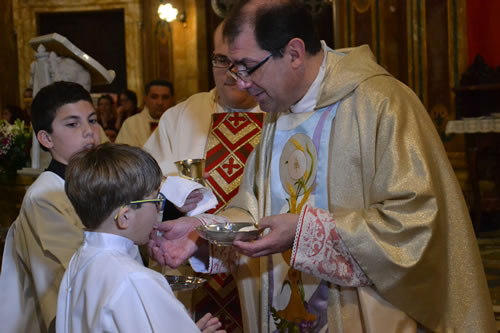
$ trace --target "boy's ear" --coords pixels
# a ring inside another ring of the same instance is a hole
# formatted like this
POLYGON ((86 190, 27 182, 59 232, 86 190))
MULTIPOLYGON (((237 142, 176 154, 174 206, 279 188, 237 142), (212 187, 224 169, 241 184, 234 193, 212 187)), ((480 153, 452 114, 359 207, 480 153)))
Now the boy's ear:
POLYGON ((52 138, 48 132, 44 130, 40 130, 37 134, 37 138, 41 145, 48 149, 51 149, 53 146, 52 138))
POLYGON ((123 206, 125 207, 120 208, 116 222, 118 229, 123 230, 127 230, 130 225, 132 217, 134 213, 132 209, 128 206, 123 206))

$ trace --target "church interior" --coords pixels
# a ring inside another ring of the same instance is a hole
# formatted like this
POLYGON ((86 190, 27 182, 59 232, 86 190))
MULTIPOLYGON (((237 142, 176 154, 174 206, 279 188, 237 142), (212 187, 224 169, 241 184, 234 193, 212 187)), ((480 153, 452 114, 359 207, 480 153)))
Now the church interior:
MULTIPOLYGON (((466 200, 481 253, 499 329, 500 325, 500 41, 499 0, 451 0, 441 1, 421 0, 303 0, 311 11, 321 37, 331 48, 340 49, 368 44, 380 65, 415 92, 427 110, 443 143, 466 200)), ((98 97, 107 94, 113 96, 115 105, 120 92, 126 89, 136 92, 139 109, 144 105, 144 85, 155 78, 173 82, 177 103, 196 93, 208 91, 214 87, 211 64, 214 30, 235 3, 230 0, 2 0, 0 4, 0 67, 3 79, 0 85, 0 110, 12 104, 25 111, 32 98, 25 93, 31 87, 32 67, 37 52, 29 42, 35 37, 55 33, 62 35, 115 75, 113 82, 92 86, 91 94, 97 104, 98 97), (159 16, 159 7, 168 3, 177 10, 170 22, 159 16)), ((0 243, 2 247, 9 227, 18 214, 26 188, 36 179, 34 175, 19 174, 0 178, 0 243)), ((228 292, 217 299, 235 332, 242 328, 231 311, 234 295, 228 292)), ((213 286, 213 291, 222 286, 213 286)))

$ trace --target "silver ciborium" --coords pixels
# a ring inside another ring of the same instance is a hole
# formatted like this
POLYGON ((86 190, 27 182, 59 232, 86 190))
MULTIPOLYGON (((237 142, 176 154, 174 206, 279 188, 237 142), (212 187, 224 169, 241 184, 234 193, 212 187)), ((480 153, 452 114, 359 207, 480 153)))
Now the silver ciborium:
POLYGON ((203 177, 205 166, 205 159, 188 159, 184 160, 175 162, 178 172, 179 176, 199 183, 205 187, 204 177, 203 177))

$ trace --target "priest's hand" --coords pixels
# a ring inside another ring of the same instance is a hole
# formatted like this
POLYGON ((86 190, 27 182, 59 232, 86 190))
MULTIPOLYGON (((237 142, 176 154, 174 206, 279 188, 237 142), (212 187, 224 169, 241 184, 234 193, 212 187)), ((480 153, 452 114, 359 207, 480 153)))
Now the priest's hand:
POLYGON ((188 196, 185 201, 183 206, 181 207, 177 207, 179 211, 183 213, 187 213, 192 210, 196 208, 197 204, 203 199, 203 194, 198 190, 193 190, 188 196))
POLYGON ((195 253, 198 248, 198 241, 199 237, 194 228, 201 224, 198 219, 191 217, 182 217, 178 219, 167 221, 157 225, 151 234, 148 248, 150 256, 162 266, 168 265, 169 267, 176 268, 178 267, 195 253))
POLYGON ((281 253, 291 248, 293 244, 299 216, 295 214, 280 214, 278 215, 264 217, 259 223, 259 228, 270 228, 271 232, 265 236, 257 240, 248 242, 244 241, 234 241, 233 246, 241 253, 251 257, 259 257, 277 253, 281 253))

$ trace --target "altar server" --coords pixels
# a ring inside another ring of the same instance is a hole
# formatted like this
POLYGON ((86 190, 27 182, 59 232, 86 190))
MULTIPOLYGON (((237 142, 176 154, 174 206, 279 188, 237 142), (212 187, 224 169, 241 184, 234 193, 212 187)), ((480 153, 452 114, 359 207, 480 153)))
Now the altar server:
POLYGON ((94 332, 198 332, 215 332, 221 325, 217 318, 207 318, 199 322, 199 327, 194 323, 183 306, 175 297, 168 283, 163 275, 146 267, 135 257, 137 245, 146 244, 164 206, 165 199, 159 191, 162 175, 160 168, 154 159, 142 149, 126 145, 105 144, 74 155, 67 168, 65 190, 78 215, 86 228, 83 244, 73 256, 63 277, 59 292, 56 325, 57 332, 65 333, 94 332))
POLYGON ((100 129, 90 95, 82 86, 76 83, 60 81, 43 88, 38 92, 32 103, 31 120, 36 136, 43 149, 48 150, 52 158, 49 166, 27 190, 18 217, 9 230, 4 251, 0 281, 0 288, 3 301, 0 304, 0 320, 3 332, 45 332, 53 330, 59 284, 71 257, 81 244, 83 239, 83 227, 64 191, 65 168, 71 155, 83 149, 98 145, 100 141, 100 129))

